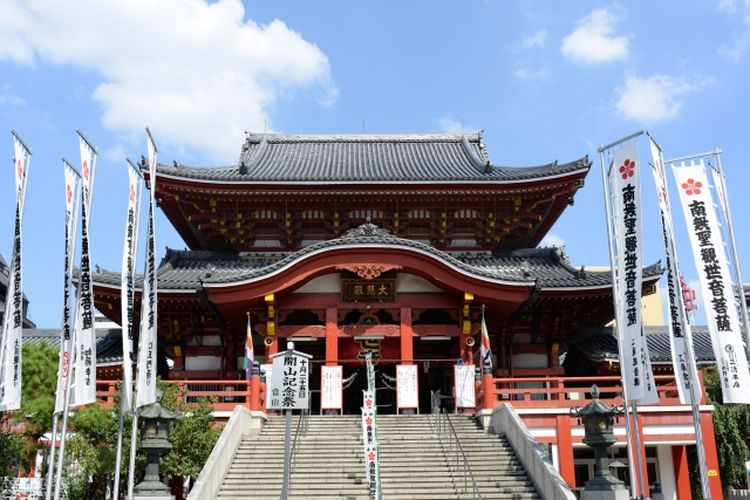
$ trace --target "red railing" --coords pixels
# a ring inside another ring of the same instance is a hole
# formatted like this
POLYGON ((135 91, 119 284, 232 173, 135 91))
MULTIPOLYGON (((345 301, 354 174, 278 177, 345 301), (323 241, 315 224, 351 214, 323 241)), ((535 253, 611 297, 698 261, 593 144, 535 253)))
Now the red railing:
MULTIPOLYGON (((250 396, 250 383, 244 380, 171 380, 164 383, 180 387, 186 402, 195 402, 200 398, 212 398, 214 402, 214 410, 219 411, 232 411, 237 404, 249 406, 250 396)), ((106 407, 113 407, 115 400, 116 386, 120 381, 114 381, 98 380, 97 385, 97 400, 106 407)), ((261 409, 265 404, 265 384, 261 384, 260 395, 261 409)))
MULTIPOLYGON (((479 380, 476 384, 476 394, 477 408, 492 408, 504 402, 510 402, 516 407, 582 407, 590 398, 591 385, 597 384, 601 400, 609 404, 622 405, 622 387, 621 378, 616 376, 568 377, 550 376, 548 377, 515 377, 491 378, 490 384, 479 380), (485 405, 485 393, 489 393, 489 399, 485 405)), ((165 383, 179 386, 183 391, 186 402, 193 402, 202 397, 213 398, 215 411, 231 411, 239 404, 251 407, 251 383, 245 380, 172 380, 165 383)), ((659 405, 680 405, 675 378, 671 375, 656 375, 655 380, 660 399, 659 405)), ((101 381, 97 382, 97 400, 109 408, 114 405, 117 381, 101 381)), ((266 384, 259 384, 258 408, 265 408, 266 384)))
MULTIPOLYGON (((568 377, 551 376, 553 377, 528 377, 494 378, 490 384, 478 383, 477 398, 479 402, 478 407, 492 408, 503 402, 510 402, 517 407, 577 407, 582 405, 582 401, 590 400, 591 387, 595 384, 599 388, 601 400, 610 404, 622 405, 622 379, 618 376, 568 377), (485 405, 485 392, 492 392, 487 405, 485 405)), ((680 405, 675 379, 673 375, 655 375, 656 388, 660 398, 659 405, 680 405)))

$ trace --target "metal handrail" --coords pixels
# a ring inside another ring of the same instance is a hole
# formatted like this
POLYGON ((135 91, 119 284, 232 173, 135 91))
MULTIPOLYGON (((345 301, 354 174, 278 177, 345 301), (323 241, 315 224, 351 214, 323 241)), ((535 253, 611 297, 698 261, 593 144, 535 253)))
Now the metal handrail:
POLYGON ((291 450, 290 451, 290 478, 294 471, 295 460, 299 442, 298 438, 307 434, 308 426, 309 409, 301 410, 292 442, 290 446, 291 450))
POLYGON ((463 467, 463 493, 466 493, 469 480, 471 484, 474 499, 484 500, 474 475, 454 426, 448 414, 444 410, 442 403, 443 396, 439 392, 431 391, 432 414, 435 415, 434 421, 430 421, 433 428, 438 436, 448 467, 450 473, 455 485, 457 485, 456 476, 459 470, 459 463, 461 460, 463 467), (455 466, 451 469, 451 459, 454 453, 455 448, 455 466), (443 436, 445 435, 447 442, 447 451, 443 436))

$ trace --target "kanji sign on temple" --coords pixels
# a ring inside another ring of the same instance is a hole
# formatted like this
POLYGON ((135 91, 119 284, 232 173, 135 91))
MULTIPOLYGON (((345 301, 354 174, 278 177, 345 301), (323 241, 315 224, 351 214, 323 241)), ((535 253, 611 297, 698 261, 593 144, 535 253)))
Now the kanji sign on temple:
MULTIPOLYGON (((491 163, 481 132, 462 134, 338 135, 247 134, 236 164, 222 167, 187 167, 178 163, 157 165, 155 183, 157 201, 190 250, 168 249, 158 269, 159 373, 162 378, 185 380, 244 380, 242 357, 248 311, 253 325, 256 359, 265 364, 292 341, 310 355, 311 410, 320 411, 321 365, 342 366, 343 413, 358 413, 362 403, 365 355, 371 353, 379 376, 393 390, 377 394, 381 412, 396 412, 397 365, 417 365, 418 411, 430 411, 430 391, 454 395, 455 366, 479 365, 478 353, 482 305, 490 338, 495 377, 551 377, 565 375, 560 358, 571 342, 579 342, 597 333, 614 318, 610 272, 573 267, 559 248, 536 248, 582 186, 591 164, 587 158, 533 167, 502 167, 491 163)), ((95 306, 112 320, 120 323, 120 274, 104 271, 94 274, 95 306)), ((551 441, 560 448, 563 477, 575 486, 572 448, 569 422, 565 436, 551 441)), ((643 293, 652 293, 662 271, 657 264, 643 270, 643 293)), ((552 425, 570 421, 566 408, 552 425)), ((483 396, 486 409, 500 401, 483 396)), ((546 381, 532 387, 552 387, 546 381)))

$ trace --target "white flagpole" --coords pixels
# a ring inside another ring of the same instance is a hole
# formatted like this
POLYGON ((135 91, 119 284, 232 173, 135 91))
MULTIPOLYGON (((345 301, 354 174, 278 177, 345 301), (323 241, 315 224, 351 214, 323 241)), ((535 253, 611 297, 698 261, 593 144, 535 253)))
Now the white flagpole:
POLYGON ((156 402, 156 380, 155 376, 156 366, 151 366, 155 358, 157 338, 157 321, 158 304, 157 295, 158 285, 155 264, 155 220, 156 159, 158 150, 148 128, 146 128, 147 138, 150 198, 149 203, 149 216, 145 268, 141 299, 141 306, 140 329, 137 364, 136 391, 134 391, 133 420, 131 431, 131 443, 128 485, 128 500, 132 499, 134 487, 134 470, 137 433, 138 407, 156 402))
MULTIPOLYGON (((687 375, 689 380, 689 389, 688 394, 694 425, 703 499, 711 500, 711 495, 708 477, 708 468, 701 424, 699 406, 701 398, 701 389, 697 382, 697 365, 694 358, 694 346, 691 327, 688 321, 684 300, 681 290, 677 288, 679 284, 680 271, 679 258, 676 249, 671 207, 666 180, 666 173, 662 149, 653 137, 647 134, 655 148, 654 154, 659 156, 653 160, 659 162, 661 171, 657 173, 662 179, 663 186, 657 185, 657 190, 663 189, 664 202, 663 219, 665 239, 668 270, 668 279, 672 279, 673 283, 668 283, 668 287, 673 287, 675 295, 674 299, 678 308, 676 316, 670 310, 670 321, 673 329, 675 322, 684 321, 685 325, 679 325, 684 339, 684 351, 687 375)), ((679 376, 677 368, 674 375, 679 376)))
MULTIPOLYGON (((631 479, 631 491, 635 488, 635 476, 637 476, 640 488, 641 496, 647 496, 640 433, 640 425, 638 420, 637 401, 629 393, 628 380, 623 380, 623 397, 625 401, 626 432, 628 441, 629 467, 631 479), (632 405, 633 427, 631 432, 628 404, 632 405), (635 460, 633 460, 633 451, 631 447, 631 435, 635 440, 635 460), (637 475, 633 467, 635 462, 637 466, 637 475)), ((608 234, 608 242, 611 265, 611 271, 613 286, 613 296, 616 311, 620 311, 622 307, 622 300, 615 254, 615 242, 619 240, 618 230, 614 222, 613 207, 611 203, 614 195, 609 191, 608 173, 605 168, 604 151, 633 140, 644 134, 644 131, 639 131, 627 137, 599 149, 603 180, 608 234)), ((640 358, 645 356, 645 360, 641 359, 642 378, 646 381, 642 397, 647 400, 654 396, 655 388, 649 387, 653 382, 646 340, 641 329, 640 333, 641 337, 640 358)), ((622 335, 618 335, 618 347, 621 372, 623 368, 626 354, 622 335)), ((623 318, 618 318, 616 325, 617 330, 625 327, 623 318)), ((639 267, 635 272, 642 273, 639 261, 639 267)), ((640 308, 635 313, 640 316, 640 308)), ((636 285, 640 287, 640 279, 636 285)), ((638 164, 634 168, 641 168, 638 164)), ((639 246, 641 241, 636 241, 639 246)), ((639 302, 636 307, 641 307, 639 302)))
POLYGON ((133 314, 134 288, 134 276, 136 265, 138 234, 138 226, 141 198, 142 179, 137 167, 129 160, 127 160, 129 177, 129 197, 133 196, 134 200, 130 201, 126 222, 124 260, 123 273, 127 273, 127 289, 122 291, 123 313, 121 321, 123 341, 123 379, 119 417, 115 475, 113 489, 113 500, 119 500, 124 422, 125 412, 133 407, 132 386, 132 353, 133 349, 132 340, 134 335, 133 314))
POLYGON ((70 406, 70 378, 76 378, 74 391, 76 405, 88 404, 95 401, 96 375, 96 355, 95 328, 93 320, 93 295, 91 287, 89 240, 89 221, 92 205, 95 170, 98 153, 96 149, 78 129, 77 132, 82 163, 81 202, 82 251, 81 256, 81 271, 74 332, 74 346, 71 359, 74 369, 66 381, 66 385, 60 448, 60 459, 58 463, 54 500, 59 499, 62 482, 62 474, 64 463, 64 453, 67 436, 67 423, 70 406), (91 374, 84 371, 84 363, 90 369, 93 364, 93 384, 91 380, 91 374), (88 309, 84 317, 84 306, 88 309), (82 353, 82 347, 87 351, 82 353), (84 353, 87 357, 84 362, 84 353))
MULTIPOLYGON (((72 367, 75 365, 77 336, 78 325, 76 324, 73 329, 72 345, 70 357, 70 371, 64 381, 62 399, 63 403, 62 414, 62 426, 60 432, 60 443, 58 463, 54 485, 54 499, 57 500, 60 496, 60 491, 62 487, 62 471, 64 464, 65 445, 67 436, 67 428, 68 416, 70 409, 70 390, 72 375, 72 367)), ((82 196, 77 196, 74 211, 76 214, 79 207, 83 210, 82 196)), ((77 190, 81 195, 83 187, 82 183, 77 190)), ((74 236, 77 231, 77 223, 74 221, 74 236)), ((77 312, 75 321, 78 323, 79 316, 77 312)), ((71 267, 74 259, 71 254, 71 267)), ((67 163, 65 159, 62 160, 67 163)))
POLYGON ((68 396, 66 390, 66 382, 70 376, 71 357, 73 344, 71 336, 72 326, 70 322, 70 294, 72 270, 74 261, 77 224, 77 217, 80 200, 78 196, 77 184, 80 179, 79 174, 66 160, 62 158, 66 174, 66 197, 71 196, 70 202, 66 201, 66 222, 66 254, 67 260, 64 264, 64 296, 60 359, 58 370, 58 375, 56 401, 53 417, 52 435, 48 457, 48 475, 45 496, 46 500, 50 499, 52 492, 58 424, 59 416, 63 410, 65 400, 68 396), (65 376, 63 370, 67 370, 65 376))
POLYGON ((10 278, 7 289, 6 308, 0 334, 0 411, 16 410, 20 408, 22 377, 21 379, 23 314, 22 264, 21 260, 22 246, 22 227, 26 189, 32 152, 15 131, 11 130, 14 141, 14 170, 16 199, 13 244, 13 250, 10 263, 10 278))
MULTIPOLYGON (((611 276, 613 287, 616 287, 616 272, 614 264, 615 261, 613 239, 614 239, 614 229, 612 221, 612 208, 610 204, 611 197, 607 180, 604 151, 610 147, 610 146, 599 148, 601 170, 605 203, 605 215, 607 228, 608 242, 608 247, 610 259, 611 276)), ((628 406, 628 390, 627 385, 623 379, 622 388, 624 403, 626 435, 626 448, 628 455, 628 465, 630 480, 630 497, 635 499, 636 476, 635 464, 631 442, 632 432, 630 418, 630 409, 628 406)), ((618 337, 618 356, 620 360, 621 371, 624 358, 624 345, 618 337)), ((620 300, 619 296, 616 292, 614 294, 616 302, 620 300)))
POLYGON ((745 345, 748 362, 750 362, 750 321, 748 317, 748 309, 745 303, 743 283, 733 226, 725 177, 720 157, 722 151, 718 148, 712 153, 716 158, 717 164, 714 169, 718 172, 718 180, 721 184, 721 188, 720 203, 724 212, 724 216, 727 223, 727 230, 734 267, 735 276, 738 300, 740 301, 740 309, 743 326, 745 334, 745 345))

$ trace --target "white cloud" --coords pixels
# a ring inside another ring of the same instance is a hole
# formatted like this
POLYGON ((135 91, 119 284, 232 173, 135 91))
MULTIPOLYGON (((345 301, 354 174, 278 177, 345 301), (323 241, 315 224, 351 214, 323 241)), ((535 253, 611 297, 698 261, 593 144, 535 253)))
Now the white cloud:
POLYGON ((541 29, 523 39, 522 40, 519 45, 522 48, 543 48, 546 44, 548 34, 546 30, 541 29))
POLYGON ((103 152, 102 155, 103 158, 114 163, 124 163, 128 156, 128 150, 121 144, 117 144, 117 145, 103 152))
POLYGON ((7 107, 13 106, 16 107, 25 105, 25 101, 14 93, 10 85, 4 83, 0 88, 0 106, 7 107))
POLYGON ((642 78, 635 75, 627 76, 624 86, 617 88, 616 93, 620 95, 615 105, 617 110, 626 118, 647 123, 651 123, 675 117, 679 114, 683 104, 682 97, 691 92, 707 84, 708 80, 692 80, 656 74, 651 76, 642 78))
POLYGON ((89 0, 58 2, 51 0, 3 0, 0 7, 0 59, 33 66, 39 60, 82 68, 95 73, 102 79, 92 96, 102 107, 104 125, 113 130, 140 133, 147 124, 159 139, 179 147, 189 145, 208 151, 218 160, 235 160, 238 154, 244 130, 263 131, 268 111, 280 92, 312 87, 320 92, 319 103, 331 106, 338 94, 331 81, 328 58, 320 49, 278 20, 262 26, 245 17, 245 10, 240 0, 220 0, 209 3, 205 0, 115 0, 104 2, 89 0))
POLYGON ((521 80, 530 81, 541 80, 546 79, 548 75, 548 71, 544 68, 532 69, 530 68, 520 67, 515 69, 513 73, 515 78, 521 80))
POLYGON ((605 9, 597 9, 578 21, 576 29, 569 35, 564 38, 561 47, 561 51, 564 56, 579 62, 590 64, 605 63, 627 58, 629 54, 629 40, 627 36, 613 36, 614 28, 618 20, 616 16, 605 9))
POLYGON ((735 0, 720 0, 719 5, 719 10, 729 15, 734 19, 741 18, 743 23, 741 30, 735 34, 730 45, 723 45, 718 48, 718 54, 735 63, 739 63, 742 59, 750 46, 750 0, 745 0, 741 1, 735 0))
POLYGON ((464 124, 462 120, 456 120, 449 116, 444 116, 437 119, 438 126, 441 131, 447 133, 463 133, 467 131, 475 130, 475 128, 464 124))
POLYGON ((550 247, 565 248, 565 241, 559 236, 551 233, 547 233, 539 245, 541 247, 550 247))

